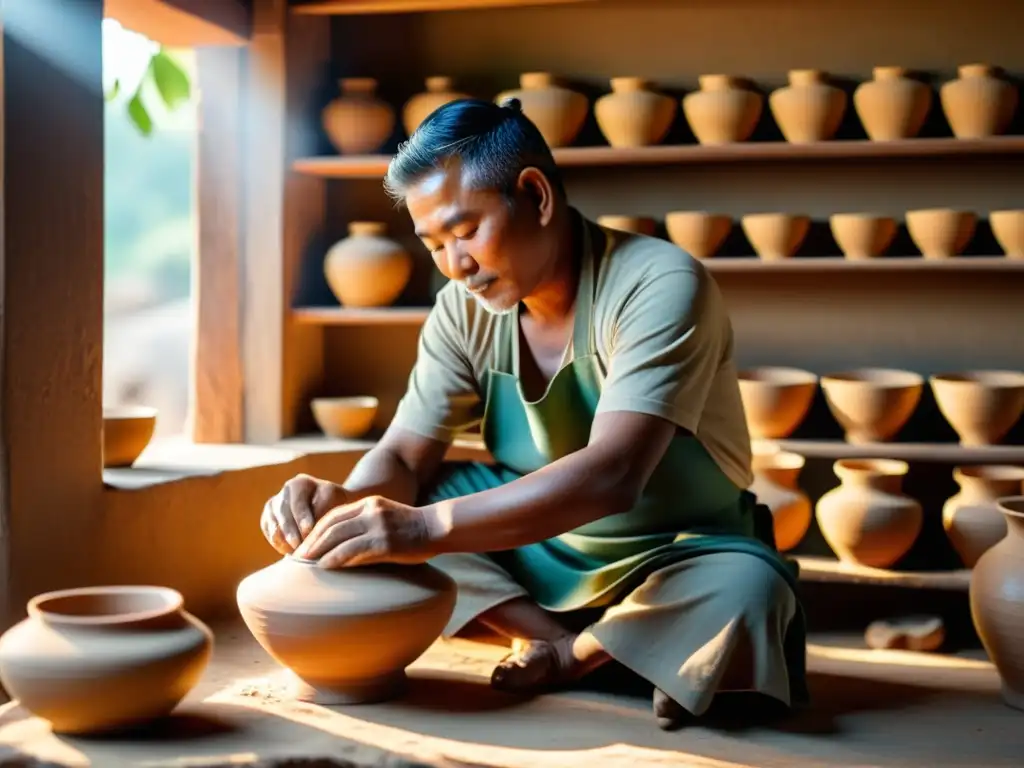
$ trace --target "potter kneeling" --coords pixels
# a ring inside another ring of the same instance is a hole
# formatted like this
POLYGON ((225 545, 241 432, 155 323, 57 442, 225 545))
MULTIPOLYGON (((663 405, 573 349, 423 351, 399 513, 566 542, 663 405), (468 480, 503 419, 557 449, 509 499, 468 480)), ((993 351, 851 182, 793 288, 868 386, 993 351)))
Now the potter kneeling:
POLYGON ((333 569, 365 564, 431 562, 459 585, 455 608, 442 634, 452 637, 478 624, 513 640, 513 652, 493 672, 492 684, 506 690, 531 693, 566 687, 612 659, 654 684, 654 711, 664 728, 703 714, 719 691, 750 690, 790 706, 805 701, 803 613, 795 594, 795 572, 775 549, 770 512, 746 490, 752 481, 750 444, 738 384, 731 323, 717 284, 699 261, 666 240, 602 228, 570 206, 550 149, 517 105, 465 100, 447 104, 425 120, 391 163, 384 186, 409 212, 417 233, 448 280, 423 328, 410 384, 384 437, 340 484, 306 476, 295 477, 266 504, 260 525, 274 547, 333 569), (444 464, 445 452, 457 434, 478 426, 495 463, 444 464))

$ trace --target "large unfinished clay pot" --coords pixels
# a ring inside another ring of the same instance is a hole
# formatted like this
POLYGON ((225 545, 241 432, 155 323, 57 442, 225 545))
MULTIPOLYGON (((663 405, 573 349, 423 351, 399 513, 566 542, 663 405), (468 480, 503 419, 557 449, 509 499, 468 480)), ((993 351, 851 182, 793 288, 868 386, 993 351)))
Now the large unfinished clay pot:
POLYGON ((348 236, 333 245, 325 256, 324 271, 327 283, 341 304, 348 307, 377 307, 390 305, 399 297, 411 278, 413 264, 411 255, 397 242, 388 238, 386 225, 381 222, 359 221, 348 224, 348 236))
POLYGON ((842 90, 829 84, 824 73, 813 69, 795 69, 788 72, 788 85, 773 91, 769 97, 769 106, 774 118, 786 140, 791 143, 808 143, 831 139, 837 131, 842 120, 847 104, 847 94, 842 90))
POLYGON ((172 589, 149 586, 100 586, 43 593, 28 602, 28 617, 7 631, 0 640, 0 679, 8 693, 30 712, 49 722, 55 732, 73 734, 107 732, 143 725, 170 713, 197 683, 210 658, 213 636, 204 624, 184 610, 182 596, 172 589))
POLYGON ((677 107, 674 99, 653 90, 648 80, 636 77, 617 77, 610 80, 612 92, 597 99, 594 109, 595 118, 602 133, 612 147, 639 147, 659 144, 665 137, 673 123, 677 107))
POLYGON ((683 96, 682 103, 684 114, 698 142, 703 145, 713 145, 746 141, 753 132, 762 114, 764 99, 762 95, 748 87, 741 79, 722 74, 709 74, 698 77, 700 89, 683 96))
POLYGON ((329 570, 318 567, 317 563, 288 556, 246 578, 238 586, 237 599, 243 620, 263 648, 296 676, 293 693, 298 699, 325 704, 347 704, 375 702, 395 697, 405 688, 406 670, 440 635, 455 608, 456 586, 452 578, 430 565, 379 565, 329 570))
POLYGON ((338 81, 342 93, 322 110, 322 123, 329 140, 341 154, 364 154, 378 151, 392 134, 396 118, 394 108, 376 96, 377 82, 374 78, 343 78, 338 81))
POLYGON ((997 444, 1016 423, 1024 410, 1024 372, 991 370, 968 371, 970 372, 937 374, 930 377, 930 382, 939 410, 959 436, 961 446, 975 446, 997 444))
POLYGON ((970 603, 973 622, 985 649, 1001 678, 1003 700, 1011 707, 1024 711, 1024 589, 1024 496, 1017 495, 1000 499, 999 508, 1007 523, 1008 534, 980 558, 973 570, 970 587, 970 603))
POLYGON ((869 138, 874 141, 886 141, 912 138, 918 135, 926 119, 933 100, 933 90, 926 84, 909 77, 906 67, 894 66, 879 66, 873 68, 873 80, 861 83, 854 91, 853 100, 855 109, 869 138))
POLYGON ((902 492, 902 479, 908 470, 907 462, 885 459, 842 459, 832 465, 842 484, 826 493, 819 499, 816 509, 816 517, 823 537, 841 560, 884 569, 894 564, 909 551, 921 530, 923 518, 922 505, 902 492))
POLYGON ((589 102, 586 96, 568 88, 558 85, 553 74, 546 72, 534 72, 520 74, 520 88, 504 91, 496 96, 494 101, 500 104, 504 99, 514 97, 521 102, 523 114, 536 125, 549 147, 554 148, 571 145, 583 127, 589 108, 589 102))
POLYGON ((994 237, 1009 259, 1024 259, 1024 210, 1010 210, 990 211, 989 216, 989 221, 994 237))
POLYGON ((882 255, 891 244, 897 230, 896 221, 891 217, 867 213, 837 213, 830 217, 830 229, 837 244, 847 259, 856 260, 870 259, 882 255))
POLYGON ((600 226, 624 232, 654 236, 657 228, 657 222, 651 217, 609 214, 598 217, 597 222, 600 226))
POLYGON ((778 550, 787 551, 797 546, 806 534, 812 520, 812 507, 809 498, 798 486, 799 474, 805 463, 804 457, 794 453, 776 450, 755 448, 752 459, 754 480, 749 489, 756 496, 758 501, 766 505, 772 511, 775 542, 778 550))
POLYGON ((808 233, 811 219, 805 215, 782 213, 755 213, 742 216, 741 225, 745 235, 758 256, 763 260, 773 261, 791 257, 796 253, 808 233))
POLYGON ((812 403, 818 384, 818 376, 810 371, 785 367, 761 367, 741 370, 739 374, 739 385, 750 437, 757 439, 780 439, 789 436, 799 425, 805 417, 812 403))
POLYGON ((847 441, 856 444, 887 441, 895 437, 916 409, 923 391, 924 380, 921 375, 909 371, 875 368, 864 368, 821 376, 821 385, 828 407, 845 432, 847 441))
POLYGON ((697 259, 711 258, 719 249, 732 228, 732 218, 728 215, 697 211, 674 211, 666 214, 665 223, 668 236, 677 245, 697 259))
POLYGON ((432 113, 444 105, 457 100, 469 98, 469 95, 455 90, 452 78, 445 76, 432 76, 425 79, 425 91, 414 96, 407 101, 402 110, 402 116, 403 126, 407 134, 411 136, 423 121, 432 113))
POLYGON ((155 408, 140 406, 124 405, 126 406, 107 406, 103 408, 103 466, 108 468, 131 467, 150 442, 154 433, 158 413, 155 408))
POLYGON ((962 489, 947 500, 943 507, 943 524, 947 537, 967 568, 974 566, 982 554, 1004 538, 1007 530, 1005 518, 998 509, 997 500, 1002 497, 1018 495, 1024 492, 1024 467, 992 465, 960 466, 954 468, 953 476, 962 489))
POLYGON ((1016 86, 1002 78, 999 68, 986 64, 970 64, 958 67, 958 77, 942 85, 940 89, 940 99, 943 110, 955 137, 964 139, 989 137, 1004 133, 1012 119, 1017 107, 1019 98, 1016 86))
POLYGON ((976 229, 976 216, 973 212, 948 208, 908 210, 905 217, 908 231, 912 239, 924 257, 929 259, 950 258, 960 254, 971 240, 976 229))

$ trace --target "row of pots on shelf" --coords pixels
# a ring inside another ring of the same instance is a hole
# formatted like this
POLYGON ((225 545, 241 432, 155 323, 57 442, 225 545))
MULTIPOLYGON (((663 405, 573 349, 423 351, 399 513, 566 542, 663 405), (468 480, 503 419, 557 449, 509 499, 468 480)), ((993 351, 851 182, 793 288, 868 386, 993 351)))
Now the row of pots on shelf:
MULTIPOLYGON (((700 75, 698 88, 681 99, 683 113, 699 144, 712 145, 746 141, 754 131, 766 103, 787 142, 804 144, 833 138, 847 110, 849 99, 845 91, 829 83, 826 73, 813 69, 795 69, 788 72, 788 85, 772 91, 766 99, 747 79, 719 74, 700 75)), ((1016 86, 1001 77, 999 69, 987 64, 960 65, 957 77, 939 88, 940 104, 955 138, 977 138, 1003 134, 1015 114, 1019 98, 1016 86)), ((660 144, 672 127, 681 102, 656 90, 646 78, 615 77, 610 80, 611 92, 594 101, 594 115, 599 128, 611 147, 636 147, 660 144)), ((873 68, 873 80, 862 83, 854 90, 852 103, 870 139, 880 141, 914 138, 920 131, 932 106, 933 92, 930 86, 909 76, 904 67, 882 66, 873 68)), ((362 154, 378 151, 393 133, 397 116, 394 108, 376 96, 377 81, 371 77, 340 79, 341 94, 324 109, 321 117, 326 134, 341 154, 362 154)), ((504 91, 494 98, 498 102, 511 96, 520 100, 523 111, 553 148, 572 145, 582 129, 591 106, 586 95, 560 85, 552 72, 533 72, 520 75, 519 88, 504 91)), ((430 113, 448 102, 470 96, 458 90, 451 77, 435 76, 425 79, 426 91, 411 98, 401 109, 402 125, 409 136, 430 113)))

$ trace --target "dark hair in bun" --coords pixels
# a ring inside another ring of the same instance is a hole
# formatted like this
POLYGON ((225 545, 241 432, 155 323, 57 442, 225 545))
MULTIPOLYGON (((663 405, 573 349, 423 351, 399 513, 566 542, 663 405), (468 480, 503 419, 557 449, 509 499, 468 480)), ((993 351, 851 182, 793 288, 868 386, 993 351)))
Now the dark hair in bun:
POLYGON ((501 107, 518 113, 522 113, 522 103, 517 97, 507 97, 501 101, 501 107))

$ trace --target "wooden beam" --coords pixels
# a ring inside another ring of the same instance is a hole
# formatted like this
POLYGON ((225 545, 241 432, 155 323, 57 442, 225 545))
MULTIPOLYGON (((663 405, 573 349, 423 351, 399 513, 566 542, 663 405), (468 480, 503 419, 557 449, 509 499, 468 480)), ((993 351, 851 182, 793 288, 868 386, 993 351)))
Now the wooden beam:
POLYGON ((140 33, 157 42, 170 47, 223 46, 241 46, 249 42, 251 23, 251 0, 104 0, 104 16, 116 20, 127 29, 140 33))
POLYGON ((309 0, 305 2, 300 1, 293 4, 293 13, 305 15, 343 15, 385 13, 398 13, 501 8, 523 6, 557 5, 573 3, 592 2, 592 0, 309 0))

